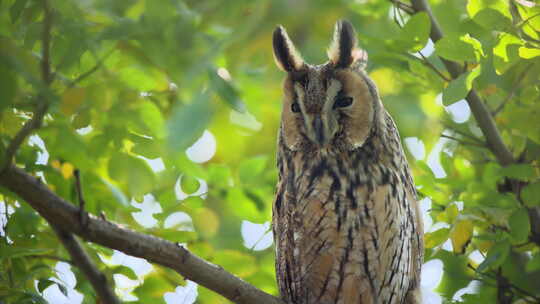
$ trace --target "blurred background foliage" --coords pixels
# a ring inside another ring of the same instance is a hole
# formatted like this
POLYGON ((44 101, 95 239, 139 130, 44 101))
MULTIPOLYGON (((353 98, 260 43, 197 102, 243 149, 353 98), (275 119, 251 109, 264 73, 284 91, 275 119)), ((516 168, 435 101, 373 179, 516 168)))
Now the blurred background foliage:
MULTIPOLYGON (((539 160, 540 152, 540 89, 540 5, 533 1, 473 0, 429 0, 446 36, 434 45, 428 38, 430 25, 425 13, 412 17, 383 0, 334 1, 150 0, 50 0, 53 12, 50 64, 56 80, 48 87, 40 78, 43 19, 43 0, 0 0, 0 156, 42 98, 50 104, 43 127, 24 144, 16 155, 15 163, 39 177, 60 196, 76 203, 73 169, 80 168, 87 210, 130 228, 184 244, 201 257, 219 265, 269 293, 277 294, 269 223, 276 177, 275 148, 280 112, 282 74, 273 64, 270 35, 277 24, 283 24, 308 62, 323 64, 335 21, 345 17, 356 26, 361 47, 369 53, 368 73, 378 85, 384 104, 398 124, 421 195, 425 221, 426 259, 422 281, 426 302, 495 303, 504 277, 505 291, 515 303, 537 303, 540 298, 540 241, 532 238, 531 225, 526 209, 540 204, 539 160), (464 99, 471 86, 477 90, 493 113, 504 140, 521 163, 502 168, 483 143, 482 135, 464 99), (464 75, 451 82, 438 56, 464 64, 464 75), (504 191, 507 177, 523 181, 525 186, 519 196, 504 191)), ((2 227, 0 245, 0 299, 7 303, 95 303, 94 292, 79 270, 64 263, 69 257, 46 222, 23 201, 1 188, 0 221, 2 227)), ((222 297, 182 279, 177 273, 90 243, 84 246, 108 276, 114 277, 117 292, 124 300, 187 303, 225 303, 222 297)))

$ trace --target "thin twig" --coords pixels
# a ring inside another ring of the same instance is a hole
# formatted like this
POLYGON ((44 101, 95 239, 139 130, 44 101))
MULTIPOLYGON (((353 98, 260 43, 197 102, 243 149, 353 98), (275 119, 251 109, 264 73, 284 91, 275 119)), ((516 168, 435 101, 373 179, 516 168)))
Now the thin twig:
POLYGON ((477 147, 487 148, 485 144, 478 144, 480 143, 466 141, 452 136, 444 134, 441 134, 441 137, 450 139, 455 141, 461 144, 466 145, 479 146, 477 147))
MULTIPOLYGON (((401 13, 401 9, 409 14, 415 13, 411 6, 407 6, 408 9, 404 9, 400 6, 395 4, 401 3, 402 5, 407 5, 398 1, 390 0, 394 5, 394 21, 400 28, 404 28, 402 24, 404 19, 401 13), (398 20, 398 15, 399 17, 402 20, 398 20)), ((421 59, 408 53, 406 53, 407 56, 419 61, 423 64, 431 69, 440 77, 446 82, 450 82, 452 80, 440 72, 420 51, 416 52, 421 56, 421 59)))
POLYGON ((453 132, 468 138, 478 143, 478 144, 487 145, 484 141, 478 138, 473 135, 463 131, 455 128, 447 123, 443 122, 442 121, 442 125, 447 129, 453 132))
POLYGON ((42 57, 41 64, 42 80, 47 86, 51 83, 53 79, 53 75, 51 74, 50 57, 50 44, 51 38, 52 18, 52 14, 50 6, 48 0, 43 0, 42 3, 43 3, 44 15, 42 37, 42 57))
POLYGON ((105 275, 101 272, 98 269, 74 235, 62 229, 50 222, 51 226, 70 255, 74 264, 81 270, 92 285, 93 288, 99 297, 100 303, 111 304, 115 304, 120 303, 105 275))
POLYGON ((69 83, 68 88, 70 88, 74 87, 79 83, 88 77, 101 68, 104 62, 115 50, 115 48, 113 48, 102 57, 102 58, 98 59, 97 63, 89 70, 80 75, 75 79, 69 83))
POLYGON ((27 257, 32 258, 41 258, 63 262, 73 265, 73 261, 56 256, 52 255, 30 255, 27 257))
POLYGON ((514 82, 511 90, 504 100, 501 103, 492 113, 493 116, 495 116, 503 110, 508 101, 512 99, 517 91, 520 87, 520 84, 523 80, 534 65, 535 64, 529 64, 519 75, 514 82))
POLYGON ((83 227, 86 227, 88 223, 88 216, 86 212, 85 211, 85 201, 83 196, 81 183, 80 178, 80 173, 78 169, 75 169, 73 173, 75 178, 75 183, 76 189, 79 205, 79 215, 81 223, 83 227))
MULTIPOLYGON (((468 262, 467 267, 471 269, 480 275, 485 277, 496 281, 497 283, 497 277, 500 276, 505 279, 510 288, 511 288, 525 296, 529 297, 535 300, 534 304, 540 302, 540 297, 536 296, 521 288, 517 286, 511 282, 505 277, 501 274, 493 274, 486 271, 487 272, 481 272, 477 271, 477 268, 476 268, 469 263, 468 262)), ((530 302, 526 299, 523 299, 528 302, 530 302)), ((482 281, 486 282, 485 280, 482 281)))
POLYGON ((406 55, 409 57, 419 61, 426 66, 432 70, 442 79, 447 82, 449 82, 452 80, 449 78, 436 68, 420 51, 416 52, 423 58, 419 58, 411 54, 407 53, 406 55))

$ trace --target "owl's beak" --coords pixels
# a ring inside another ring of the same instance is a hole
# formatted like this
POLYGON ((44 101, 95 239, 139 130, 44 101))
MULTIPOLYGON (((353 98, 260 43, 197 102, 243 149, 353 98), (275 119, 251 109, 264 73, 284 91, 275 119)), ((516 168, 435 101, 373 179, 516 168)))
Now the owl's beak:
POLYGON ((325 146, 329 141, 330 137, 327 129, 321 118, 322 117, 315 117, 312 122, 311 127, 310 133, 309 131, 309 136, 312 141, 320 146, 325 146))

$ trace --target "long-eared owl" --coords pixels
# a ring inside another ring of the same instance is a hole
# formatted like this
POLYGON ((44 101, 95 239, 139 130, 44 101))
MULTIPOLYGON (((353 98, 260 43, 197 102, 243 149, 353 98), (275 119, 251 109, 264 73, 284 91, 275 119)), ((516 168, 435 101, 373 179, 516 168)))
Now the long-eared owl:
POLYGON ((283 27, 279 26, 273 33, 273 52, 278 67, 287 73, 283 87, 284 94, 281 125, 278 136, 278 161, 279 177, 273 211, 273 228, 276 247, 276 269, 281 296, 288 303, 302 304, 313 303, 389 303, 420 303, 420 274, 423 257, 423 230, 416 192, 395 124, 381 102, 376 86, 363 70, 367 60, 366 52, 358 48, 355 31, 348 21, 339 21, 336 25, 332 44, 328 51, 329 61, 321 65, 310 65, 303 61, 283 27))

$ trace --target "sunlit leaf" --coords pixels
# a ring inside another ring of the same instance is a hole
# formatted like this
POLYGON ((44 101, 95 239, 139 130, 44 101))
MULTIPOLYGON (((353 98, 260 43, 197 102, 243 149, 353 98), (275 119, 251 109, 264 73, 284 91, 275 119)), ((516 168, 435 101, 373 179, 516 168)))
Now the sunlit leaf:
POLYGON ((464 253, 467 246, 471 239, 474 227, 472 221, 468 220, 461 220, 456 222, 452 229, 450 233, 450 238, 452 242, 452 246, 455 253, 464 253))
POLYGON ((413 15, 407 22, 404 26, 399 36, 398 43, 404 50, 411 52, 416 52, 421 50, 426 44, 428 40, 431 27, 429 16, 424 12, 420 12, 413 15))
POLYGON ((183 192, 189 195, 195 192, 199 189, 200 185, 199 181, 195 178, 192 177, 188 175, 185 175, 181 177, 181 187, 183 192))
POLYGON ((427 233, 424 235, 425 247, 428 248, 433 248, 442 244, 448 239, 449 235, 450 229, 446 228, 442 228, 433 232, 427 233))
POLYGON ((449 60, 462 61, 469 61, 474 62, 478 61, 483 54, 482 46, 479 41, 472 37, 467 34, 459 37, 447 36, 444 37, 435 43, 435 48, 437 55, 449 60))
POLYGON ((443 104, 446 106, 450 105, 465 98, 471 89, 473 81, 480 75, 481 69, 479 65, 478 67, 469 72, 465 73, 461 75, 457 78, 451 81, 448 86, 443 91, 443 104))
POLYGON ((540 49, 538 48, 534 48, 520 47, 519 50, 519 56, 525 59, 530 59, 535 57, 540 56, 540 49))
POLYGON ((258 157, 246 160, 241 163, 239 169, 239 174, 240 180, 244 183, 251 183, 257 180, 257 176, 261 174, 266 165, 267 159, 266 157, 258 157))
POLYGON ((131 195, 135 196, 139 196, 147 193, 153 189, 155 177, 152 171, 146 162, 139 158, 123 153, 115 153, 109 161, 108 168, 109 175, 118 182, 125 185, 131 195))

